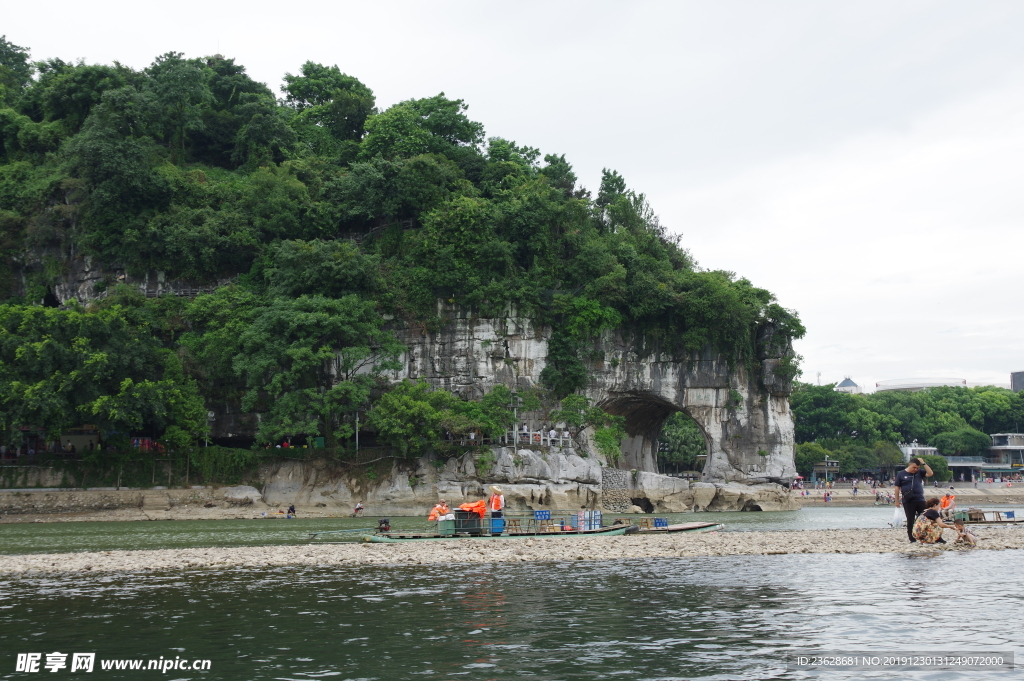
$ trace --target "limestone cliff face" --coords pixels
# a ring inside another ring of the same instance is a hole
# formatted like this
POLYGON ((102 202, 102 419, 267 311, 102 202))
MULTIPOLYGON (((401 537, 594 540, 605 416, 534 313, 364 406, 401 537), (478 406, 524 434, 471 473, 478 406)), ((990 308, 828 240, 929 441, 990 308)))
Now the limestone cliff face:
POLYGON ((326 511, 348 513, 358 500, 364 503, 369 515, 425 515, 440 497, 453 506, 488 497, 490 485, 500 485, 509 510, 601 510, 611 513, 626 513, 636 503, 657 514, 701 510, 793 510, 800 507, 798 498, 788 489, 776 484, 751 485, 695 483, 650 472, 610 469, 593 457, 583 457, 571 452, 503 448, 494 448, 495 461, 484 469, 472 455, 451 459, 438 469, 434 460, 423 458, 407 466, 395 464, 388 475, 370 482, 325 462, 287 461, 261 469, 263 501, 272 506, 323 507, 326 511))
MULTIPOLYGON (((708 441, 709 457, 702 476, 706 483, 787 484, 796 476, 794 464, 794 427, 788 399, 791 385, 779 373, 785 359, 793 354, 788 340, 767 326, 759 334, 757 359, 753 370, 708 350, 680 358, 657 353, 642 357, 636 354, 622 332, 607 333, 597 341, 592 354, 603 358, 589 363, 591 380, 585 394, 608 411, 626 417, 627 438, 618 467, 656 473, 657 436, 669 414, 683 410, 700 426, 708 441)), ((439 311, 451 321, 437 333, 411 326, 395 329, 406 348, 403 370, 392 375, 393 380, 424 378, 439 387, 476 399, 498 384, 523 388, 540 384, 540 374, 546 364, 547 346, 551 331, 513 313, 501 318, 480 318, 454 306, 439 311)))
MULTIPOLYGON (((585 395, 611 413, 624 415, 629 436, 623 443, 623 456, 615 465, 622 469, 656 473, 657 437, 666 418, 675 411, 685 412, 702 428, 708 444, 708 460, 703 471, 704 483, 787 484, 795 477, 793 420, 789 407, 790 380, 785 376, 785 360, 793 355, 789 339, 768 324, 758 330, 756 359, 743 365, 708 349, 682 357, 656 352, 647 356, 637 355, 625 329, 604 334, 589 351, 591 378, 585 395)), ((471 398, 479 398, 496 385, 524 388, 540 384, 540 373, 545 368, 551 331, 511 309, 503 317, 483 318, 456 306, 439 303, 439 314, 450 321, 438 331, 393 321, 392 326, 407 350, 403 358, 404 368, 390 377, 395 381, 424 378, 434 385, 471 398)), ((166 279, 161 272, 151 272, 141 279, 128 277, 121 271, 107 271, 87 257, 76 257, 55 293, 62 303, 73 297, 83 301, 98 297, 107 286, 120 280, 137 286, 148 295, 193 295, 226 282, 198 286, 166 279)), ((254 415, 237 413, 230 405, 211 405, 217 417, 210 427, 212 436, 252 435, 257 424, 254 415)), ((545 479, 530 472, 532 479, 545 479)))

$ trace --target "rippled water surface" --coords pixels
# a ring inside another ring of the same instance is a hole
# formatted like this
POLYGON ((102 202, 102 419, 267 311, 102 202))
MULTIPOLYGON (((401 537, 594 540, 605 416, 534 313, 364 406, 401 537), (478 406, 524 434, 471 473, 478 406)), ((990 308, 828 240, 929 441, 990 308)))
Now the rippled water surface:
POLYGON ((177 657, 212 660, 211 672, 95 672, 103 679, 389 679, 447 680, 578 679, 672 680, 681 679, 1016 679, 1020 671, 971 672, 929 671, 903 673, 834 671, 820 677, 814 673, 785 670, 786 652, 807 649, 836 652, 1024 652, 1024 551, 981 551, 909 557, 895 554, 765 556, 413 568, 297 568, 23 578, 0 585, 0 679, 71 677, 70 672, 33 674, 14 672, 16 652, 96 652, 99 659, 177 657))
MULTIPOLYGON (((307 532, 319 530, 374 528, 376 518, 299 518, 290 520, 198 520, 176 521, 25 523, 0 524, 0 553, 9 554, 101 550, 178 548, 220 546, 297 544, 307 542, 307 532)), ((892 506, 866 507, 811 507, 789 512, 742 513, 738 512, 712 513, 658 514, 674 522, 702 521, 724 523, 724 531, 823 529, 887 527, 892 518, 892 506)), ((426 526, 421 517, 393 517, 393 529, 407 529, 426 526)), ((346 535, 330 535, 328 539, 359 538, 359 532, 346 535)), ((615 514, 606 514, 606 523, 612 523, 615 514)), ((1002 506, 1006 510, 1013 510, 1013 506, 1002 506)))

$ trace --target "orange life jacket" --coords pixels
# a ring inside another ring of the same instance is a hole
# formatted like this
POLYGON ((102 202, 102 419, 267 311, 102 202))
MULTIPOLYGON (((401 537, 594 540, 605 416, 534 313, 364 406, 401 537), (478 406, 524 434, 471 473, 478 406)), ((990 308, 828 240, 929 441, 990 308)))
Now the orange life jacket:
POLYGON ((490 498, 490 509, 493 511, 501 511, 503 507, 503 500, 502 495, 492 494, 490 498))
POLYGON ((475 513, 478 517, 483 518, 486 513, 486 503, 482 500, 475 502, 462 504, 459 506, 460 510, 475 513))
POLYGON ((432 521, 437 520, 439 516, 449 515, 450 509, 447 505, 441 504, 437 504, 432 509, 428 517, 428 521, 432 521))
POLYGON ((941 503, 941 508, 944 509, 949 508, 955 498, 955 495, 947 495, 942 498, 941 503))

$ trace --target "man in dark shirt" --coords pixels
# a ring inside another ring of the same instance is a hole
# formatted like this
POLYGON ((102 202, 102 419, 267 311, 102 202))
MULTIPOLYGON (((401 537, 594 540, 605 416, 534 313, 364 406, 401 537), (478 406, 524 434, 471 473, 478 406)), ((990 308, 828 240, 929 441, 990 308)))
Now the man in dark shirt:
POLYGON ((933 477, 933 472, 923 459, 914 456, 910 461, 905 469, 897 473, 895 481, 895 503, 898 505, 902 504, 906 517, 908 539, 912 543, 916 541, 913 535, 913 527, 917 517, 925 510, 925 499, 923 489, 923 477, 933 477))

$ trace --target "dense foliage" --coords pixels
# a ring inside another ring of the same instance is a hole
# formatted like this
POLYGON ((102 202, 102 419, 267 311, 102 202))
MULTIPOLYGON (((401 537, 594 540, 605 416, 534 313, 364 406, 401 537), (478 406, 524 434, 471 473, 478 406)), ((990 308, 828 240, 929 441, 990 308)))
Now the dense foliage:
POLYGON ((704 463, 698 457, 707 454, 707 443, 704 435, 700 428, 692 418, 681 412, 674 412, 666 421, 659 436, 659 450, 658 457, 659 469, 663 472, 679 473, 701 471, 704 463))
MULTIPOLYGON (((75 256, 87 255, 112 273, 122 269, 130 276, 156 271, 196 283, 237 282, 191 301, 139 302, 112 277, 95 285, 112 302, 74 313, 89 317, 103 308, 176 357, 207 403, 236 400, 243 413, 260 414, 259 433, 263 441, 301 433, 342 440, 351 433, 350 416, 373 398, 374 380, 393 365, 399 350, 383 327, 384 314, 429 328, 442 324, 439 299, 490 315, 513 309, 555 329, 543 381, 557 399, 585 386, 588 346, 600 331, 618 326, 632 331, 637 351, 690 352, 711 345, 738 361, 750 360, 758 327, 769 321, 794 338, 804 333, 799 321, 767 292, 728 272, 700 270, 677 239, 669 238, 646 200, 613 171, 605 170, 596 197, 580 186, 567 159, 504 139, 485 137, 483 125, 468 118, 465 102, 439 94, 378 110, 372 89, 336 67, 308 62, 285 76, 280 98, 228 57, 189 58, 171 51, 144 69, 49 60, 33 63, 27 50, 1 38, 0 43, 0 291, 23 314, 51 296, 75 256)), ((5 418, 12 424, 24 411, 12 411, 5 418)), ((421 388, 402 387, 408 399, 421 388)))
POLYGON ((825 454, 842 462, 842 473, 854 473, 860 470, 898 465, 899 452, 893 443, 914 441, 937 448, 945 455, 978 456, 991 445, 990 433, 1019 432, 1024 421, 1024 394, 993 387, 966 388, 954 387, 937 387, 918 392, 886 391, 869 394, 851 394, 834 391, 834 384, 822 386, 798 384, 791 398, 796 428, 798 470, 806 476, 815 462, 823 460, 825 454))

